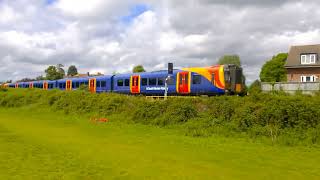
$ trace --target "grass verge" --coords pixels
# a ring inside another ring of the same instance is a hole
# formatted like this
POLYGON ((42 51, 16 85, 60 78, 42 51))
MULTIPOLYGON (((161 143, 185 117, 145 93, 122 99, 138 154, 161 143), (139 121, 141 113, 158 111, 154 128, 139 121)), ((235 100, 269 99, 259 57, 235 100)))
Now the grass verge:
POLYGON ((0 108, 0 179, 320 179, 320 150, 316 147, 299 147, 271 146, 264 144, 248 142, 234 137, 226 138, 215 136, 205 138, 201 137, 197 138, 185 136, 173 129, 166 129, 138 124, 122 123, 118 116, 111 118, 109 123, 96 125, 89 122, 88 118, 56 112, 47 109, 30 106, 26 106, 18 108, 0 108))

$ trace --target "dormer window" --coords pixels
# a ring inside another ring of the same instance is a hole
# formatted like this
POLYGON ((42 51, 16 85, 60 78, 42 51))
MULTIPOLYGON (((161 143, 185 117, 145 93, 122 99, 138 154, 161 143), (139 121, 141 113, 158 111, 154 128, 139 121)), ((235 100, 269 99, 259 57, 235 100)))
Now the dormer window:
POLYGON ((302 55, 301 56, 301 64, 315 64, 316 62, 316 60, 317 54, 304 54, 302 55))

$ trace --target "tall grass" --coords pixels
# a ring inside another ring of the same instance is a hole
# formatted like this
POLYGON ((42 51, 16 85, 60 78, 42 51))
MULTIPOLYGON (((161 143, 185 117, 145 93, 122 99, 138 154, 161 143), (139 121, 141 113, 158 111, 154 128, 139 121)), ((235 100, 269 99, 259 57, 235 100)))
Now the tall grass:
POLYGON ((129 123, 139 123, 149 125, 164 127, 175 127, 183 129, 184 133, 189 136, 210 136, 214 135, 233 136, 247 136, 253 139, 262 138, 266 138, 272 143, 279 143, 288 145, 307 144, 320 144, 320 96, 316 96, 296 95, 292 96, 281 93, 262 94, 258 93, 246 97, 228 96, 223 96, 206 98, 202 97, 194 98, 174 98, 163 101, 153 101, 146 99, 142 96, 129 96, 110 93, 106 94, 93 94, 83 91, 77 91, 67 92, 56 90, 45 91, 33 89, 11 89, 8 91, 0 91, 0 106, 5 107, 18 107, 31 105, 37 107, 44 107, 49 108, 54 111, 62 111, 67 114, 71 114, 91 116, 106 117, 114 115, 123 117, 122 119, 129 123))

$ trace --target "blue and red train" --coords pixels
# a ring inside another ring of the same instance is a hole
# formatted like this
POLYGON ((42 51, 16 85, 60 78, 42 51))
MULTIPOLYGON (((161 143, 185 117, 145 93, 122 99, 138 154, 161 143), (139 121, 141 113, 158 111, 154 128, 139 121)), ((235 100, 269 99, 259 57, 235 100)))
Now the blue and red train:
POLYGON ((37 88, 46 90, 57 89, 69 91, 78 89, 82 85, 87 85, 89 89, 92 93, 109 92, 138 95, 138 94, 147 95, 164 95, 166 88, 165 84, 167 81, 167 95, 212 95, 235 94, 241 94, 243 91, 245 86, 243 76, 242 68, 235 65, 214 65, 216 66, 204 67, 196 67, 173 70, 173 73, 168 78, 168 71, 147 72, 113 75, 79 78, 69 78, 51 81, 47 80, 41 81, 23 82, 6 84, 7 87, 16 88, 37 88))

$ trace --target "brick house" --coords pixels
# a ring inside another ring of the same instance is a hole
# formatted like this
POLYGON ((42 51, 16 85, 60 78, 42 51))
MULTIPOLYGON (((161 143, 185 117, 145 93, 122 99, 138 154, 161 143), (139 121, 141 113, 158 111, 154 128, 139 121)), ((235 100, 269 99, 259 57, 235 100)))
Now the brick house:
POLYGON ((320 44, 316 45, 294 46, 293 45, 290 49, 285 67, 287 70, 287 78, 288 82, 319 82, 320 80, 320 44))

